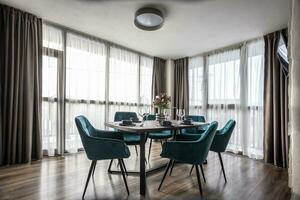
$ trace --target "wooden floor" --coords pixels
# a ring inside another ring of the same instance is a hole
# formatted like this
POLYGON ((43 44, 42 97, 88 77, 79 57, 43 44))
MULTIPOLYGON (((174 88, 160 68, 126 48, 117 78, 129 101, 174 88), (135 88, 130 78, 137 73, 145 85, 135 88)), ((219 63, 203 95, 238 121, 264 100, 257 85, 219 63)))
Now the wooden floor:
MULTIPOLYGON (((81 199, 83 189, 91 162, 86 157, 84 152, 81 153, 70 155, 64 157, 46 158, 41 161, 28 164, 0 168, 0 199, 26 199, 30 200, 39 199, 81 199)), ((202 199, 247 200, 245 199, 262 200, 290 199, 290 191, 288 187, 287 174, 287 170, 282 169, 243 157, 227 153, 223 155, 224 164, 227 175, 228 183, 225 185, 220 166, 217 154, 210 152, 208 159, 208 164, 204 166, 204 170, 207 182, 203 183, 204 193, 202 199)), ((128 176, 128 182, 131 195, 127 196, 126 190, 120 175, 109 175, 107 172, 109 161, 98 162, 95 174, 94 180, 91 179, 86 195, 86 199, 183 199, 187 200, 194 199, 201 199, 198 190, 196 174, 189 175, 190 166, 182 164, 178 164, 174 169, 172 176, 167 176, 164 184, 160 192, 156 191, 163 174, 163 170, 147 177, 147 194, 145 198, 139 195, 139 177, 128 176)), ((154 143, 153 147, 152 156, 147 165, 154 166, 168 161, 159 157, 160 149, 160 143, 154 143)), ((131 148, 131 158, 124 161, 128 169, 138 169, 138 160, 133 148, 131 148)), ((114 167, 118 166, 114 163, 114 167)))

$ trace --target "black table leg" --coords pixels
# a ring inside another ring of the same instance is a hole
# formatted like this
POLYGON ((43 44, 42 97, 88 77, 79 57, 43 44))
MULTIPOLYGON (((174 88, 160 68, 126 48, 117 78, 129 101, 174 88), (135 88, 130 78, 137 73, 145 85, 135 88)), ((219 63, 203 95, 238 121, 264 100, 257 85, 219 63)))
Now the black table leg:
POLYGON ((145 161, 145 135, 146 137, 145 131, 144 133, 140 133, 140 194, 144 196, 146 192, 146 178, 145 161))

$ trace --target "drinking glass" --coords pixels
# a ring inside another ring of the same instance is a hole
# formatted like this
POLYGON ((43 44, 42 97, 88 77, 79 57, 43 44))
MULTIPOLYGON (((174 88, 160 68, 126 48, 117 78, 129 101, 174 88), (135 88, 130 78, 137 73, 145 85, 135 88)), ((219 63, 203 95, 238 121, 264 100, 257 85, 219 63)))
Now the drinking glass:
POLYGON ((171 109, 164 109, 164 114, 166 118, 167 121, 168 119, 168 122, 171 118, 171 109))
POLYGON ((185 115, 185 110, 183 109, 177 109, 176 112, 176 114, 178 118, 178 120, 183 120, 183 119, 185 115))

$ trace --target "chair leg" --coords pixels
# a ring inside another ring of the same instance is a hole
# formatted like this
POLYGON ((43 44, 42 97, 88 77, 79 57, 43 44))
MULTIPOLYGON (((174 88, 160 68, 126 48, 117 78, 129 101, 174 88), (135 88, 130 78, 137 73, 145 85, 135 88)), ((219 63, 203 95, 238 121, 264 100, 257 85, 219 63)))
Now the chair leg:
POLYGON ((150 139, 150 143, 148 155, 148 162, 150 158, 151 149, 152 145, 152 139, 150 139))
POLYGON ((125 172, 128 177, 128 173, 123 159, 121 159, 121 162, 123 166, 125 172))
POLYGON ((202 190, 200 177, 198 165, 195 165, 197 177, 198 183, 200 194, 202 197, 202 190))
POLYGON ((170 160, 167 166, 164 174, 160 184, 158 188, 158 192, 159 191, 167 174, 170 167, 172 163, 172 160, 170 160))
POLYGON ((92 161, 89 171, 85 186, 84 191, 82 197, 83 200, 86 192, 86 190, 88 186, 89 181, 91 176, 96 163, 96 161, 92 161))
POLYGON ((172 174, 172 172, 175 164, 175 160, 174 162, 173 160, 172 165, 169 175, 170 177, 172 174))
POLYGON ((163 145, 163 143, 161 139, 160 138, 161 148, 163 145))
POLYGON ((190 174, 189 172, 190 176, 194 168, 194 166, 193 164, 190 170, 190 174))
POLYGON ((111 167, 113 162, 113 158, 110 162, 108 170, 109 174, 111 171, 111 167))
POLYGON ((97 163, 97 161, 95 161, 95 163, 92 174, 92 177, 94 177, 95 170, 97 163))
POLYGON ((120 167, 122 174, 122 175, 125 185, 128 195, 130 194, 129 191, 126 178, 125 175, 124 169, 123 168, 122 159, 119 159, 120 167))
POLYGON ((225 173, 225 169, 224 168, 222 159, 221 154, 222 153, 218 152, 219 159, 221 164, 222 169, 224 178, 225 179, 225 183, 227 183, 227 179, 225 173))
POLYGON ((136 144, 135 147, 136 154, 138 157, 138 152, 136 144))
POLYGON ((203 166, 201 164, 200 167, 202 175, 204 182, 206 182, 206 179, 204 173, 203 166))

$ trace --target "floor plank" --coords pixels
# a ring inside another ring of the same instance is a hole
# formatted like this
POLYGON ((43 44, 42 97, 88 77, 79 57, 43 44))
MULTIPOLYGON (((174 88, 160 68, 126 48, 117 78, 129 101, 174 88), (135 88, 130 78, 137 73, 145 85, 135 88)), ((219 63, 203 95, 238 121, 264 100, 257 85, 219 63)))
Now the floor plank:
MULTIPOLYGON (((41 161, 34 162, 31 164, 18 165, 0 168, 0 199, 18 199, 22 200, 45 199, 81 199, 82 194, 89 168, 90 162, 86 157, 84 152, 80 152, 82 153, 67 155, 63 157, 45 158, 41 161)), ((290 191, 288 187, 288 177, 287 170, 270 165, 244 157, 235 155, 230 153, 223 154, 223 159, 228 181, 225 185, 217 153, 210 152, 208 158, 208 164, 203 166, 207 182, 203 184, 203 179, 201 179, 204 192, 202 199, 209 199, 238 200, 243 199, 281 200, 290 199, 290 191)), ((147 177, 147 196, 142 198, 139 194, 139 177, 133 176, 128 176, 128 183, 131 194, 128 197, 121 175, 109 175, 107 172, 109 161, 98 162, 94 179, 91 179, 86 195, 86 199, 187 199, 200 199, 195 170, 190 177, 189 172, 191 166, 182 164, 176 164, 172 176, 167 176, 160 193, 157 189, 163 175, 163 171, 155 173, 147 177)), ((169 160, 159 158, 161 147, 159 143, 153 143, 153 149, 150 160, 147 166, 153 166, 165 163, 169 160)), ((139 169, 139 161, 134 149, 135 148, 131 148, 131 158, 125 160, 127 169, 139 169)), ((116 169, 118 163, 115 162, 112 166, 116 169)))

